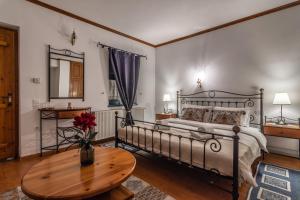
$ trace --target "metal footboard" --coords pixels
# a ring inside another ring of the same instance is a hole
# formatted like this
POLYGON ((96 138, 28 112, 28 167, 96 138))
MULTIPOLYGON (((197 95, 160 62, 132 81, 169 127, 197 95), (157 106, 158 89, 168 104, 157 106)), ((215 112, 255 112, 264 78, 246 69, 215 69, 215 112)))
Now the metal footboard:
MULTIPOLYGON (((240 132, 240 128, 238 126, 234 126, 232 130, 234 134, 232 136, 205 132, 192 130, 184 128, 173 127, 180 130, 197 132, 205 134, 212 135, 204 139, 200 139, 188 137, 183 136, 170 133, 163 130, 159 130, 156 123, 149 122, 137 120, 134 120, 134 122, 151 125, 153 128, 144 127, 136 124, 134 125, 126 125, 125 118, 119 117, 117 111, 115 114, 115 147, 119 147, 119 144, 126 145, 130 146, 135 148, 176 162, 187 167, 200 169, 206 172, 215 174, 224 177, 232 179, 232 188, 230 191, 223 189, 226 191, 232 193, 232 200, 237 200, 239 196, 238 188, 239 186, 239 164, 238 160, 239 154, 239 139, 238 133, 240 132), (216 153, 221 151, 222 147, 222 143, 219 140, 222 138, 228 138, 232 139, 233 158, 232 160, 233 172, 231 177, 221 175, 217 169, 213 168, 208 168, 206 164, 207 154, 206 148, 209 148, 211 151, 216 153), (196 165, 193 162, 193 151, 195 142, 203 143, 203 160, 202 166, 196 165), (182 159, 182 139, 189 141, 190 147, 189 158, 188 162, 182 159), (172 157, 172 149, 171 140, 172 136, 178 138, 178 158, 172 157), (168 155, 164 154, 162 150, 162 139, 163 135, 167 136, 168 140, 168 155), (155 133, 159 135, 159 146, 158 150, 155 150, 154 143, 154 135, 155 133), (121 138, 119 134, 119 128, 123 128, 125 131, 125 138, 121 138), (134 128, 137 129, 137 142, 135 145, 133 133, 134 128), (147 131, 149 131, 151 139, 150 148, 148 147, 147 138, 147 131), (144 144, 140 144, 143 131, 144 135, 144 144), (129 137, 128 131, 131 131, 131 138, 127 138, 129 137)), ((171 128, 173 126, 162 125, 171 128)))

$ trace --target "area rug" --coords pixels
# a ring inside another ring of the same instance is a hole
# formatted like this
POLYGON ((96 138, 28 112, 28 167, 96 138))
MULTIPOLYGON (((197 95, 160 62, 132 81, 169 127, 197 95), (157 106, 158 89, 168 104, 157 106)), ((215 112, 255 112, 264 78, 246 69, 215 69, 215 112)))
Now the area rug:
POLYGON ((255 177, 258 185, 258 187, 251 187, 248 196, 248 200, 258 200, 256 199, 263 200, 300 200, 300 171, 285 168, 269 164, 264 163, 260 162, 258 166, 257 172, 255 177))
MULTIPOLYGON (((133 200, 175 200, 174 198, 161 191, 157 188, 144 181, 141 179, 134 176, 130 176, 122 185, 124 186, 135 194, 133 200)), ((0 194, 0 200, 31 200, 30 198, 23 194, 23 193, 20 187, 18 187, 14 189, 7 192, 3 193, 0 194)))

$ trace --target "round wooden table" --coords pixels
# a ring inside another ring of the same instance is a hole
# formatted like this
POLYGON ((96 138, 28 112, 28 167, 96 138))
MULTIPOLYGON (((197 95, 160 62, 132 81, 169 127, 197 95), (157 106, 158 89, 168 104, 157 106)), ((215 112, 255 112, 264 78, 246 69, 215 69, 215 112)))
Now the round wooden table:
POLYGON ((117 194, 124 192, 124 187, 119 191, 118 191, 122 182, 126 180, 132 173, 136 164, 136 160, 132 154, 122 149, 114 148, 95 147, 95 161, 92 165, 81 167, 80 162, 80 155, 78 149, 71 150, 66 152, 60 153, 45 159, 32 167, 23 177, 21 183, 22 191, 31 198, 36 199, 79 199, 90 198, 110 191, 117 190, 117 194))

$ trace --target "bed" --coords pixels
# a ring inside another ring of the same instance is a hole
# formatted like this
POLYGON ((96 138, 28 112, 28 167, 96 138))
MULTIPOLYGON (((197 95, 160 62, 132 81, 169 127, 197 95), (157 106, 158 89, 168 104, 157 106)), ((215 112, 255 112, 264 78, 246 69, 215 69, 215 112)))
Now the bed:
POLYGON ((255 186, 256 183, 252 175, 251 165, 261 156, 261 151, 267 151, 266 146, 266 139, 262 133, 263 117, 263 88, 258 93, 252 94, 242 94, 216 90, 203 91, 187 95, 177 92, 177 118, 162 120, 154 122, 149 122, 134 120, 134 125, 126 125, 125 118, 119 117, 116 112, 115 121, 116 134, 115 141, 116 147, 128 145, 164 158, 175 161, 179 164, 198 169, 232 179, 232 199, 238 199, 238 187, 244 180, 255 186))

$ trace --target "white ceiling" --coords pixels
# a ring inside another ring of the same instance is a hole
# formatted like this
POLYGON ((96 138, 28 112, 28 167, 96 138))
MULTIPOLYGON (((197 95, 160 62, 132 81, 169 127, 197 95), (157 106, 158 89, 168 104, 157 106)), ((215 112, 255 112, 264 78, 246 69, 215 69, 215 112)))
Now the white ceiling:
POLYGON ((167 41, 203 30, 241 18, 292 2, 294 0, 41 0, 41 1, 68 11, 101 24, 156 45, 167 41))

